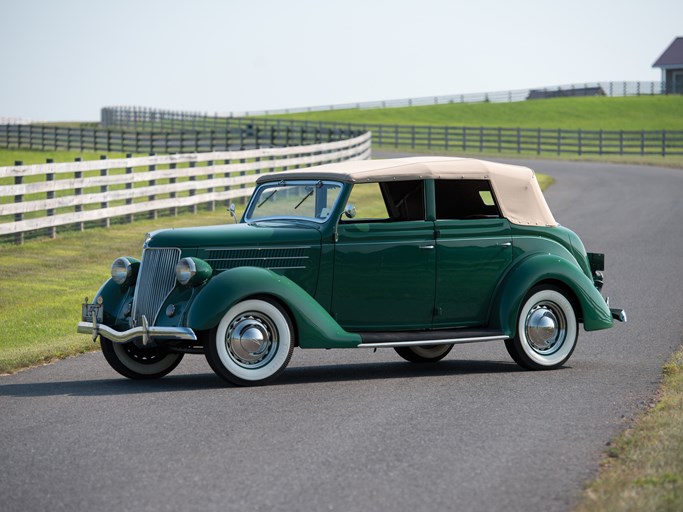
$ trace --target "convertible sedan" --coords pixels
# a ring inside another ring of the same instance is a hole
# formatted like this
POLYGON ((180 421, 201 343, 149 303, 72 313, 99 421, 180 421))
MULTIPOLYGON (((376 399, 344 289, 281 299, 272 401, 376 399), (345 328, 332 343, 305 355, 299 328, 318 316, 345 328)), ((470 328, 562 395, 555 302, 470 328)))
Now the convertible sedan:
POLYGON ((445 357, 457 343, 503 342, 513 360, 527 370, 547 370, 562 366, 574 352, 581 324, 587 332, 612 327, 614 319, 626 321, 625 311, 610 307, 602 295, 604 254, 587 253, 578 235, 556 223, 531 169, 465 158, 417 157, 412 158, 345 162, 259 176, 256 189, 239 224, 157 231, 146 236, 141 260, 125 255, 114 260, 110 276, 90 303, 84 303, 78 331, 100 339, 102 351, 111 368, 132 379, 160 378, 173 370, 185 354, 204 354, 211 368, 224 380, 241 386, 269 383, 285 369, 295 348, 393 348, 399 356, 414 363, 433 363, 445 357))

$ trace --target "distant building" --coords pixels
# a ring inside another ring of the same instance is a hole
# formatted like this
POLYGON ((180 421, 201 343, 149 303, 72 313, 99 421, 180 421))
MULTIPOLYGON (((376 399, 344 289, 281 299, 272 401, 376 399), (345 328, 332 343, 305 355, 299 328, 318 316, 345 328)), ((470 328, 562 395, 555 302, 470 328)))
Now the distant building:
POLYGON ((527 97, 526 100, 551 98, 570 97, 601 96, 605 96, 604 90, 599 86, 595 87, 580 87, 576 88, 548 90, 549 89, 531 89, 527 97))
POLYGON ((683 37, 677 37, 658 59, 653 65, 653 67, 659 67, 662 71, 663 90, 669 94, 683 94, 683 37))

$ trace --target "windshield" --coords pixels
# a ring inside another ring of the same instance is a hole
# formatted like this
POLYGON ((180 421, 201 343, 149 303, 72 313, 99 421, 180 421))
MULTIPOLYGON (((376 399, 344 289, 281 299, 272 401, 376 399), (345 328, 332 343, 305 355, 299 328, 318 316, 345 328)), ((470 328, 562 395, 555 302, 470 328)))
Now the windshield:
POLYGON ((258 187, 251 200, 244 217, 247 222, 258 220, 287 218, 292 219, 303 219, 318 222, 325 222, 333 210, 342 188, 341 183, 321 180, 294 180, 266 183, 258 187))

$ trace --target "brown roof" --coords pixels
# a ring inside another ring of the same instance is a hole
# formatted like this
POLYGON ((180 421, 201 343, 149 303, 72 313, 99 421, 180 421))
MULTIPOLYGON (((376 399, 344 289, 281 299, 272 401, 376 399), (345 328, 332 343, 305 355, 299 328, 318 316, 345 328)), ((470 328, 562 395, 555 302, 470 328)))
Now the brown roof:
POLYGON ((683 37, 677 37, 658 59, 653 65, 653 67, 662 67, 683 66, 683 37))

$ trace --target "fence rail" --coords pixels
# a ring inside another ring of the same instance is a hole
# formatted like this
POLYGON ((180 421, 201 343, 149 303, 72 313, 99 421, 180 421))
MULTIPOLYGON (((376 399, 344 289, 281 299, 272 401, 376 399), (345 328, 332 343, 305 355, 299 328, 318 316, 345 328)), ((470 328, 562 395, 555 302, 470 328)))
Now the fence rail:
POLYGON ((231 117, 245 117, 280 114, 292 114, 319 111, 358 109, 370 109, 393 108, 459 103, 502 102, 516 102, 534 98, 583 95, 601 95, 613 97, 666 94, 663 83, 658 81, 601 81, 502 91, 418 97, 389 100, 360 102, 292 108, 220 113, 180 111, 135 107, 108 107, 114 109, 102 114, 102 124, 114 126, 128 124, 129 120, 116 115, 126 109, 138 122, 153 123, 174 123, 179 126, 189 122, 195 122, 195 128, 199 129, 204 119, 231 117))
POLYGON ((350 139, 321 144, 281 148, 266 148, 241 151, 215 152, 70 162, 0 167, 0 236, 13 235, 17 243, 22 243, 26 232, 46 229, 49 236, 54 237, 58 226, 76 224, 81 230, 86 222, 98 221, 107 226, 113 218, 124 217, 126 221, 132 221, 134 215, 147 212, 154 217, 159 210, 167 209, 175 215, 180 207, 196 208, 200 204, 209 203, 213 208, 216 202, 249 196, 253 190, 252 186, 260 173, 345 160, 368 159, 371 152, 371 133, 367 133, 350 139))

